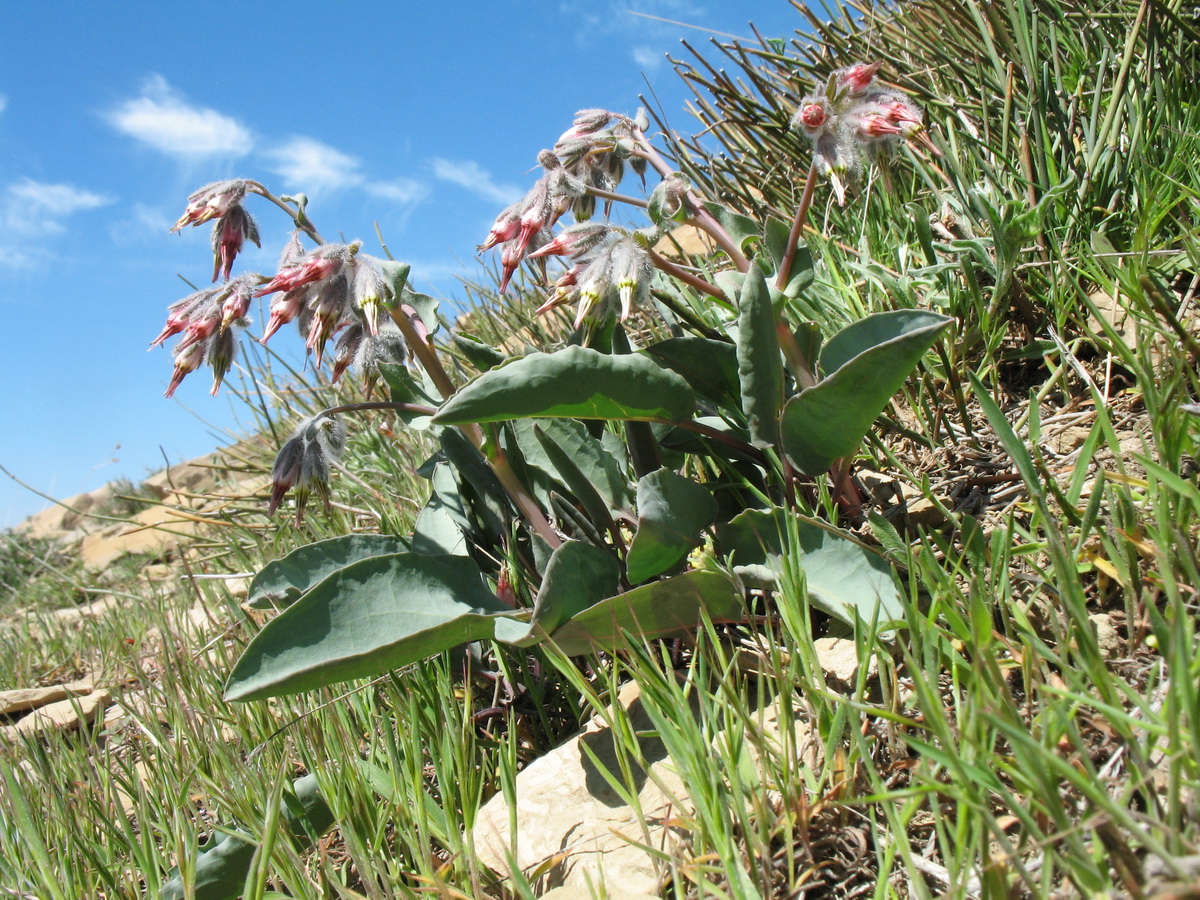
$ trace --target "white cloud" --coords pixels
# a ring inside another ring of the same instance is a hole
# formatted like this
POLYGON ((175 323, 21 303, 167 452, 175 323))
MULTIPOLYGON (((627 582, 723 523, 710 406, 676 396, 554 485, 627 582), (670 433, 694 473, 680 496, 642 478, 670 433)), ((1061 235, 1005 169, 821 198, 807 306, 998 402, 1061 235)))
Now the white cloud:
POLYGON ((324 189, 336 189, 354 186, 362 182, 363 178, 359 171, 359 160, 328 145, 308 137, 296 136, 279 146, 265 152, 270 161, 269 167, 284 178, 290 189, 312 192, 324 189))
POLYGON ((400 177, 389 181, 375 182, 364 185, 365 191, 371 195, 392 201, 403 206, 415 205, 427 198, 430 192, 428 185, 415 179, 400 177))
POLYGON ((6 95, 0 93, 0 113, 4 112, 8 104, 8 99, 6 95))
POLYGON ((665 61, 665 51, 659 47, 643 45, 633 46, 631 51, 632 57, 635 63, 640 69, 647 70, 655 69, 665 61))
POLYGON ((51 184, 27 179, 7 186, 0 200, 0 230, 7 234, 27 236, 60 232, 65 229, 61 220, 79 212, 94 209, 113 202, 111 198, 67 184, 51 184))
POLYGON ((253 148, 253 139, 248 129, 236 120, 212 109, 191 105, 158 74, 146 80, 141 96, 126 101, 106 115, 109 125, 167 155, 190 159, 243 156, 253 148))
POLYGON ((477 163, 473 161, 453 161, 441 158, 436 158, 431 161, 434 174, 438 179, 458 185, 487 199, 506 205, 511 204, 521 197, 524 192, 519 187, 496 183, 490 174, 477 163))

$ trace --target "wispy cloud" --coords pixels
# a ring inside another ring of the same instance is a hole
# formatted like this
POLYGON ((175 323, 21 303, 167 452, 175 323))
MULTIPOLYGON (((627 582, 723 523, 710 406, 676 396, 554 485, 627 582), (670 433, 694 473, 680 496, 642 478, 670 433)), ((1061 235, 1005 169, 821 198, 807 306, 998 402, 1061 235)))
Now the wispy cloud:
POLYGON ((62 220, 78 212, 94 209, 114 202, 109 197, 67 184, 51 184, 27 179, 7 185, 0 201, 0 227, 6 234, 30 236, 62 232, 64 228, 62 220))
POLYGON ((265 151, 270 169, 284 178, 289 189, 315 191, 345 188, 360 184, 363 180, 358 159, 329 145, 308 137, 295 136, 278 146, 265 151))
POLYGON ((8 104, 8 100, 7 96, 0 92, 0 115, 4 112, 8 104))
POLYGON ((0 259, 0 273, 36 270, 54 256, 53 249, 35 239, 63 233, 66 229, 64 220, 76 214, 114 203, 112 198, 68 184, 50 184, 26 178, 6 186, 0 194, 0 242, 8 247, 0 259))
POLYGON ((392 201, 399 205, 406 206, 416 205, 428 197, 430 192, 429 186, 423 182, 415 179, 400 177, 388 181, 372 182, 364 185, 364 189, 369 195, 392 201))
POLYGON ((213 157, 232 157, 245 155, 253 148, 253 139, 249 130, 236 120, 209 108, 191 105, 160 75, 154 75, 147 79, 140 96, 124 102, 105 116, 112 127, 165 154, 191 160, 213 157))
POLYGON ((436 178, 458 185, 487 199, 505 205, 511 204, 521 197, 523 191, 517 186, 497 183, 485 169, 474 161, 453 161, 442 158, 436 158, 431 161, 433 172, 436 178))

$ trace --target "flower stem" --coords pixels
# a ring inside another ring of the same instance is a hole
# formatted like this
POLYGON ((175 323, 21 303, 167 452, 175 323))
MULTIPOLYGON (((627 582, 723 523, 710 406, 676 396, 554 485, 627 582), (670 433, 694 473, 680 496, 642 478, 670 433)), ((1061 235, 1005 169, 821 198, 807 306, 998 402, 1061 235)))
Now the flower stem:
POLYGON ((787 241, 784 255, 780 263, 776 284, 777 288, 782 292, 790 281, 791 271, 800 237, 807 219, 815 189, 817 177, 817 168, 815 160, 810 168, 801 197, 787 241))
POLYGON ((727 309, 734 310, 734 305, 720 289, 663 257, 652 249, 648 249, 647 252, 652 262, 659 270, 709 296, 716 300, 727 309))
MULTIPOLYGON (((693 190, 688 190, 684 195, 690 209, 689 219, 693 220, 695 225, 710 235, 727 255, 740 272, 748 271, 750 263, 730 235, 708 210, 699 194, 693 190)), ((673 168, 650 142, 640 128, 633 128, 633 134, 638 143, 635 153, 648 161, 664 179, 674 173, 673 168)))
POLYGON ((604 200, 620 202, 641 208, 647 208, 649 204, 647 200, 627 195, 621 194, 590 186, 587 186, 585 190, 588 195, 604 200))
POLYGON ((312 224, 308 221, 305 213, 297 207, 294 208, 275 196, 260 183, 255 181, 247 181, 247 188, 273 203, 288 214, 292 219, 296 226, 302 230, 318 245, 324 245, 326 242, 312 224))

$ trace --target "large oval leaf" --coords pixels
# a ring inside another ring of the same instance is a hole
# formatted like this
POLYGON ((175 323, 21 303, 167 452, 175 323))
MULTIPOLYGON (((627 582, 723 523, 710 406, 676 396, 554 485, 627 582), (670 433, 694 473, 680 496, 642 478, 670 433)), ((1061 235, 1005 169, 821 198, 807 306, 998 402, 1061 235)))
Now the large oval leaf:
POLYGON ((737 353, 734 345, 727 342, 698 337, 681 337, 664 340, 639 352, 650 356, 660 364, 676 372, 684 378, 697 394, 715 402, 725 403, 740 396, 737 353))
POLYGON ((772 587, 777 587, 784 564, 794 564, 803 572, 806 588, 813 604, 842 621, 854 626, 856 616, 868 622, 877 620, 881 625, 904 619, 906 613, 890 567, 880 555, 836 532, 808 521, 784 508, 747 511, 717 528, 718 545, 722 554, 731 557, 735 572, 755 581, 763 573, 772 587))
POLYGON ((637 490, 638 526, 626 559, 628 581, 634 585, 666 571, 700 543, 703 529, 717 516, 717 503, 707 488, 664 467, 639 479, 637 490))
POLYGON ((549 563, 533 609, 530 634, 540 640, 577 614, 617 592, 620 578, 620 567, 612 552, 578 541, 567 541, 555 550, 549 563))
POLYGON ((468 558, 404 553, 365 559, 332 573, 264 627, 248 646, 227 680, 225 700, 250 700, 314 689, 350 679, 371 676, 412 663, 467 642, 492 637, 495 625, 494 613, 512 611, 484 586, 476 565, 468 558))
POLYGON ((782 400, 783 374, 775 319, 769 291, 762 273, 756 265, 750 267, 739 295, 738 329, 736 349, 742 405, 753 444, 758 447, 773 447, 778 439, 778 413, 782 400))
POLYGON ((440 424, 458 424, 507 420, 525 417, 544 417, 610 419, 641 419, 662 418, 677 422, 690 417, 695 405, 694 395, 682 377, 639 354, 608 355, 589 348, 571 346, 550 354, 536 353, 493 369, 472 381, 445 403, 433 420, 440 424))
POLYGON ((702 620, 703 612, 714 622, 738 621, 745 613, 740 593, 733 579, 724 573, 707 571, 692 571, 679 576, 650 583, 596 603, 579 613, 552 633, 550 640, 568 657, 598 650, 611 650, 623 644, 627 633, 645 639, 660 637, 695 628, 702 620))
POLYGON ((780 422, 783 449, 794 466, 805 474, 816 475, 828 469, 836 459, 853 453, 889 400, 900 388, 922 356, 952 319, 932 313, 907 310, 874 315, 846 328, 831 340, 821 355, 824 365, 837 364, 838 368, 821 381, 792 398, 785 406, 780 422), (846 353, 858 351, 848 359, 846 353))
POLYGON ((250 585, 248 603, 254 608, 268 608, 274 603, 290 604, 305 591, 338 569, 357 561, 374 556, 402 552, 411 549, 408 540, 396 536, 369 534, 351 534, 303 545, 285 556, 269 563, 255 576, 250 585))

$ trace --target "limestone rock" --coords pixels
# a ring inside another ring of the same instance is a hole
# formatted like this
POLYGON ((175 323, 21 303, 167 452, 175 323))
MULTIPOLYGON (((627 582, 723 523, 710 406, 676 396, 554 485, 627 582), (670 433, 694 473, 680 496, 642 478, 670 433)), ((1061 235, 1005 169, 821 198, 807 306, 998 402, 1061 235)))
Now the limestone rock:
POLYGON ((0 691, 0 716, 7 716, 15 713, 37 708, 62 700, 72 695, 89 695, 93 689, 92 683, 86 680, 44 687, 19 689, 0 691))
MULTIPOLYGON (((500 873, 510 873, 510 858, 527 876, 541 866, 540 890, 571 888, 575 893, 547 893, 556 898, 603 896, 616 897, 659 896, 663 873, 659 859, 636 846, 635 842, 670 854, 674 837, 669 824, 672 819, 690 815, 695 807, 662 742, 655 736, 652 720, 642 705, 637 684, 630 684, 621 690, 618 701, 627 711, 630 728, 640 736, 640 753, 650 766, 633 774, 638 808, 626 804, 593 760, 622 782, 611 730, 595 719, 584 732, 531 764, 516 778, 515 839, 510 829, 510 810, 502 793, 492 798, 480 811, 473 834, 475 849, 482 863, 500 873)), ((813 741, 805 723, 793 719, 791 740, 783 741, 778 707, 770 704, 753 716, 755 725, 733 743, 746 753, 741 762, 756 768, 762 754, 778 755, 785 744, 802 764, 813 765, 820 741, 813 741)), ((730 746, 730 740, 720 733, 714 739, 714 753, 730 746)), ((772 785, 762 785, 769 795, 772 785)))
MULTIPOLYGON (((581 746, 586 744, 602 766, 621 778, 611 730, 595 719, 583 733, 535 761, 521 773, 516 782, 516 864, 524 873, 560 856, 545 875, 546 886, 568 886, 585 889, 589 883, 607 890, 658 895, 660 878, 654 860, 632 843, 645 842, 663 850, 667 835, 659 828, 655 837, 648 834, 635 810, 625 804, 581 746)), ((503 794, 496 795, 479 811, 473 836, 480 860, 497 872, 509 872, 508 858, 513 844, 509 812, 503 794)), ((674 804, 687 794, 679 778, 666 766, 652 778, 645 770, 637 773, 639 805, 645 822, 669 818, 674 804)), ((629 711, 630 726, 640 733, 653 728, 637 697, 636 684, 620 698, 629 711)), ((655 738, 644 738, 640 744, 645 759, 655 763, 666 759, 666 748, 655 738)))
POLYGON ((30 735, 53 731, 66 731, 75 729, 83 723, 90 723, 109 703, 111 696, 107 690, 98 690, 84 696, 61 700, 42 707, 32 712, 4 730, 5 736, 11 739, 24 735, 30 735))
MULTIPOLYGON (((815 640, 814 645, 817 658, 826 676, 842 686, 851 688, 855 685, 859 664, 856 646, 854 639, 834 637, 823 637, 815 640)), ((868 670, 868 677, 876 677, 878 672, 878 662, 872 656, 868 670)))
POLYGON ((150 554, 161 556, 198 532, 201 524, 166 506, 154 506, 135 514, 127 523, 86 536, 80 546, 80 556, 85 568, 94 572, 106 568, 124 556, 131 554, 150 554))
POLYGON ((1099 648, 1103 656, 1110 659, 1119 657, 1122 652, 1122 643, 1119 632, 1112 617, 1107 614, 1100 613, 1089 615, 1089 619, 1095 632, 1099 648))

